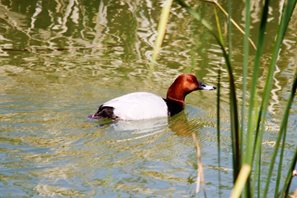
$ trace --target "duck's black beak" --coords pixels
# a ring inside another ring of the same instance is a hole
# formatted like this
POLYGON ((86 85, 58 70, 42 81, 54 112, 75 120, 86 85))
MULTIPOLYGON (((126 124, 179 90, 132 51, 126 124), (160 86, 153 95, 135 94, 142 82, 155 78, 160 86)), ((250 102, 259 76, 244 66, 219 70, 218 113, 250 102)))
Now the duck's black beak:
POLYGON ((199 82, 199 85, 198 90, 215 90, 216 88, 216 87, 209 85, 207 85, 201 82, 199 82))

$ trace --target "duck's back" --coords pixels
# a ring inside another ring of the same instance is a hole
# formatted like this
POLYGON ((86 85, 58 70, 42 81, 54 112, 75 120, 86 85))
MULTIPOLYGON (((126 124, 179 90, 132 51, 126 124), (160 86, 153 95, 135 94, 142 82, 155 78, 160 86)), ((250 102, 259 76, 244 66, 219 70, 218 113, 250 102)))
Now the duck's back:
POLYGON ((167 105, 163 98, 159 96, 152 93, 144 92, 135 92, 133 93, 127 94, 113 99, 104 103, 102 106, 105 107, 113 107, 113 115, 120 119, 125 120, 137 120, 155 118, 160 117, 164 117, 168 116, 168 110, 167 105))

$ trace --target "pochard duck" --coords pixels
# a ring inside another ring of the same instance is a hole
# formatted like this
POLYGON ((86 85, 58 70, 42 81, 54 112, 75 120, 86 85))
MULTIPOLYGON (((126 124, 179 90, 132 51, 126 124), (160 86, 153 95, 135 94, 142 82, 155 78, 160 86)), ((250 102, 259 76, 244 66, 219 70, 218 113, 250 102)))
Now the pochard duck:
POLYGON ((110 100, 106 102, 101 105, 96 113, 89 117, 93 119, 109 118, 115 120, 135 120, 150 119, 154 118, 172 116, 180 112, 184 109, 185 103, 185 96, 193 91, 200 90, 214 90, 216 87, 207 85, 198 80, 193 74, 180 74, 175 80, 169 88, 167 94, 166 99, 152 93, 146 92, 135 92, 124 95, 110 100))

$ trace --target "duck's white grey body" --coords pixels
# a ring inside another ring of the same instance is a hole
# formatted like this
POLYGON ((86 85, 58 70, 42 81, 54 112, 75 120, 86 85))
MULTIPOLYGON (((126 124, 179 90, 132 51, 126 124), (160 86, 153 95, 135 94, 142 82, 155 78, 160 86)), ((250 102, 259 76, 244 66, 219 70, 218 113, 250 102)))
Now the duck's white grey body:
POLYGON ((161 97, 152 93, 144 92, 135 92, 133 93, 127 94, 113 99, 106 102, 101 105, 97 113, 97 115, 104 110, 109 109, 109 113, 114 115, 109 116, 115 119, 130 120, 135 120, 150 119, 160 117, 168 117, 168 108, 165 100, 161 97))

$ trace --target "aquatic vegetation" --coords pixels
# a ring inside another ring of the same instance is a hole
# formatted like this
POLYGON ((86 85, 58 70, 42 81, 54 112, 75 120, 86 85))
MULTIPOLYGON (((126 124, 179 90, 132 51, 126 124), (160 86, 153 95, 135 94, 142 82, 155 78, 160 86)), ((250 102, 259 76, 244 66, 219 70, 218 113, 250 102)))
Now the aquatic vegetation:
MULTIPOLYGON (((265 0, 262 10, 262 16, 258 30, 258 37, 255 47, 250 39, 251 7, 249 0, 245 1, 245 23, 243 35, 243 45, 242 76, 235 76, 232 64, 232 25, 239 27, 232 18, 232 2, 228 1, 227 5, 229 14, 215 1, 204 1, 214 3, 214 9, 216 25, 216 30, 206 19, 202 17, 199 11, 195 6, 191 6, 182 0, 175 0, 181 6, 212 35, 221 49, 224 58, 229 80, 230 127, 231 143, 233 159, 233 172, 234 188, 230 197, 238 197, 241 195, 245 197, 267 197, 269 188, 274 188, 274 196, 286 197, 291 183, 293 170, 296 164, 297 148, 291 159, 289 168, 285 174, 282 174, 283 157, 285 150, 287 126, 291 107, 295 97, 297 82, 297 69, 292 81, 292 88, 279 125, 279 131, 276 137, 273 154, 270 161, 269 170, 262 171, 262 145, 265 144, 263 137, 265 130, 268 113, 268 105, 270 101, 273 82, 273 76, 276 69, 277 63, 286 32, 297 1, 284 1, 274 43, 273 49, 269 49, 270 61, 267 74, 264 76, 265 80, 264 89, 259 89, 257 85, 260 75, 261 61, 265 47, 266 36, 269 12, 271 1, 265 0), (218 16, 218 9, 227 15, 227 36, 223 35, 220 24, 220 19, 218 16), (242 86, 240 116, 239 115, 238 97, 236 87, 235 78, 242 78, 242 86), (275 186, 272 186, 271 179, 277 156, 278 160, 277 174, 275 186), (254 55, 250 55, 250 45, 256 50, 254 55), (252 72, 252 78, 248 81, 248 71, 252 72), (257 93, 262 92, 260 100, 257 93), (266 173, 265 180, 261 177, 266 173), (250 85, 250 90, 247 89, 247 85, 250 85), (248 61, 253 59, 252 63, 248 61), (227 38, 227 43, 224 38, 227 38)), ((218 72, 217 111, 218 157, 220 162, 220 81, 221 69, 219 65, 218 72)), ((163 28, 167 27, 163 23, 163 28)))

